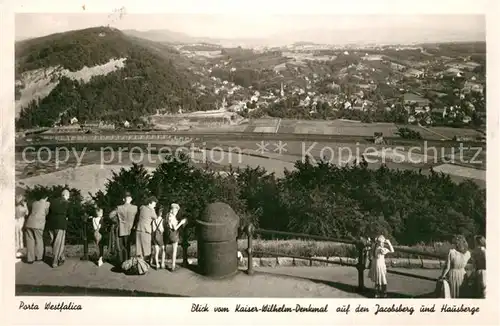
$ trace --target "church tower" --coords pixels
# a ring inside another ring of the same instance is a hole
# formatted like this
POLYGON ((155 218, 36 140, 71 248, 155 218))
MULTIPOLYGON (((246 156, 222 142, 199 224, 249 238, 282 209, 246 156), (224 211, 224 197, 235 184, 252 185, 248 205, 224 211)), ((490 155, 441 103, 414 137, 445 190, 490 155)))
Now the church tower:
POLYGON ((281 89, 280 94, 282 98, 284 95, 284 90, 283 81, 281 84, 281 89))

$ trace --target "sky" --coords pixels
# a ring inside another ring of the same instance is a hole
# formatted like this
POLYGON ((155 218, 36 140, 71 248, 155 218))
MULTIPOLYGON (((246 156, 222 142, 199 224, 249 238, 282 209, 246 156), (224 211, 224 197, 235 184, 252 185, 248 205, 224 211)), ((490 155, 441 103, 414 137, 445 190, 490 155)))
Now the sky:
POLYGON ((333 14, 323 15, 302 15, 294 14, 280 15, 272 14, 268 15, 258 14, 245 15, 236 13, 216 14, 202 14, 198 13, 178 14, 171 13, 157 14, 132 14, 122 11, 121 16, 118 11, 110 14, 98 13, 17 13, 15 17, 15 32, 16 40, 89 27, 108 25, 121 29, 149 30, 166 29, 198 37, 227 38, 265 38, 290 35, 296 33, 314 38, 323 33, 331 32, 360 31, 364 32, 365 38, 370 39, 370 33, 385 34, 385 39, 390 39, 391 35, 399 39, 407 37, 409 42, 417 34, 436 34, 439 39, 447 35, 485 35, 485 15, 447 14, 405 14, 385 15, 381 14, 359 15, 337 15, 333 14))

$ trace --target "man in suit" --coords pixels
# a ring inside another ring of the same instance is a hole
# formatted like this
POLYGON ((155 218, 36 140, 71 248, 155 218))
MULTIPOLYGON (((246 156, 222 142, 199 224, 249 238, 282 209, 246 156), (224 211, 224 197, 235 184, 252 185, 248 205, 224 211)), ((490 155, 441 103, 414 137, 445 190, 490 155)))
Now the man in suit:
POLYGON ((52 243, 53 251, 53 258, 52 267, 55 268, 63 264, 65 259, 64 255, 65 243, 65 239, 69 210, 69 204, 70 192, 66 188, 62 193, 62 197, 56 199, 50 203, 49 216, 48 222, 49 226, 49 231, 52 243))
POLYGON ((33 201, 31 212, 25 224, 25 233, 27 252, 27 257, 26 262, 31 264, 35 261, 42 261, 44 252, 43 234, 47 216, 49 212, 50 204, 46 195, 40 195, 34 203, 33 201))
POLYGON ((133 198, 129 192, 126 192, 124 198, 124 203, 111 212, 109 216, 111 219, 116 221, 118 225, 118 252, 120 263, 121 263, 130 258, 130 249, 131 245, 130 241, 130 237, 132 229, 138 209, 136 205, 131 204, 133 198))

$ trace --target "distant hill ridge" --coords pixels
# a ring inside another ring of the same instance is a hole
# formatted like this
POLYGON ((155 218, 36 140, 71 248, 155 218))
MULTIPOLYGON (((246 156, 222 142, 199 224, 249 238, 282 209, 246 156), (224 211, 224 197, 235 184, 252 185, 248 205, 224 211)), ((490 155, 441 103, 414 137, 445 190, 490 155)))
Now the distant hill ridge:
MULTIPOLYGON (((158 109, 166 109, 175 113, 180 106, 186 111, 200 109, 190 83, 192 75, 186 68, 189 62, 173 48, 166 45, 126 35, 117 29, 105 27, 97 27, 63 33, 17 42, 16 49, 16 95, 23 94, 23 90, 29 86, 33 87, 33 75, 43 79, 35 82, 51 86, 38 100, 34 96, 22 110, 16 124, 17 128, 49 127, 63 118, 77 117, 79 121, 98 120, 114 121, 135 120, 158 109), (99 75, 75 78, 70 76, 79 76, 91 69, 82 69, 109 65, 118 60, 124 63, 99 75)), ((30 93, 37 93, 36 89, 30 93)))
POLYGON ((456 26, 452 29, 442 29, 428 28, 423 25, 416 28, 397 28, 396 30, 379 27, 339 28, 307 29, 269 35, 265 37, 245 38, 224 38, 191 36, 187 34, 166 29, 149 30, 145 31, 133 30, 123 30, 127 35, 131 35, 154 41, 181 44, 204 43, 216 44, 228 47, 240 45, 246 47, 266 46, 305 45, 321 44, 340 45, 359 45, 378 44, 395 45, 429 43, 458 42, 485 42, 485 30, 479 30, 462 26, 456 26))

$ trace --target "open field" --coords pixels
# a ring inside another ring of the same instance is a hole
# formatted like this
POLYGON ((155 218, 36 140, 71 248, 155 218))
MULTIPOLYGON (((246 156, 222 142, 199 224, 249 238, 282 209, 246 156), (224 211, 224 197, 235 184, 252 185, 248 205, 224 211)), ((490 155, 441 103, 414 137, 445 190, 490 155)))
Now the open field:
POLYGON ((434 140, 449 139, 453 139, 455 136, 460 137, 469 137, 475 139, 482 136, 482 133, 478 131, 473 129, 463 128, 441 127, 422 127, 414 125, 408 125, 407 127, 420 133, 423 139, 434 140))
MULTIPOLYGON (((180 145, 187 149, 197 165, 202 167, 209 162, 216 170, 227 169, 230 164, 233 168, 250 166, 254 168, 259 166, 282 177, 284 169, 293 170, 295 162, 304 160, 306 156, 311 156, 318 160, 322 158, 334 164, 342 165, 360 158, 362 154, 366 154, 370 168, 377 168, 384 163, 390 168, 421 170, 427 174, 429 167, 449 163, 451 153, 457 149, 443 145, 439 147, 427 146, 398 146, 395 151, 392 146, 361 143, 326 141, 268 140, 259 141, 255 140, 235 139, 221 135, 221 139, 206 139, 202 137, 173 141, 151 140, 151 146, 157 150, 166 148, 173 152, 180 145), (201 150, 192 150, 192 146, 201 150), (211 150, 217 146, 219 150, 211 150), (411 155, 407 152, 411 149, 411 155)), ((48 153, 44 151, 38 159, 48 163, 34 163, 37 159, 34 153, 27 153, 25 161, 20 153, 16 153, 16 179, 32 177, 74 167, 77 163, 76 154, 81 160, 81 165, 95 164, 99 166, 98 170, 109 170, 109 168, 100 169, 101 162, 105 165, 110 164, 116 168, 120 166, 128 167, 134 162, 143 164, 147 167, 153 169, 162 162, 161 157, 153 153, 148 156, 145 139, 136 141, 145 151, 143 157, 138 153, 125 150, 121 154, 115 149, 114 153, 107 152, 101 153, 99 149, 108 148, 106 144, 82 144, 75 154, 71 152, 66 162, 55 165, 55 154, 51 151, 52 159, 47 159, 48 153), (95 149, 88 145, 97 145, 95 149), (28 165, 26 160, 33 162, 28 165)), ((483 168, 482 170, 472 169, 465 174, 463 169, 446 167, 443 172, 451 175, 454 180, 460 181, 467 177, 471 177, 482 186, 485 184, 485 149, 474 159, 481 164, 472 165, 462 164, 466 166, 483 168)), ((66 181, 72 182, 88 173, 99 179, 109 172, 81 171, 73 169, 63 173, 54 174, 53 178, 58 181, 49 181, 44 178, 43 182, 58 183, 66 181)), ((463 150, 464 162, 473 158, 477 150, 463 150)), ((279 123, 279 120, 262 119, 254 121, 264 127, 271 122, 279 123)), ((133 140, 117 146, 129 149, 136 145, 133 140)), ((83 185, 84 189, 95 189, 95 186, 83 185)), ((70 146, 70 152, 73 144, 61 144, 57 146, 70 146)), ((455 154, 455 161, 460 160, 460 156, 455 154)), ((32 183, 42 180, 34 179, 38 181, 26 181, 32 183)))
POLYGON ((349 121, 339 120, 326 121, 322 120, 296 120, 282 119, 279 131, 278 132, 288 133, 309 134, 347 135, 351 135, 373 137, 375 132, 382 132, 385 137, 398 137, 397 133, 397 126, 392 123, 365 123, 349 121))
POLYGON ((441 172, 466 178, 477 179, 482 180, 486 182, 486 171, 482 170, 479 170, 467 167, 460 166, 449 164, 444 164, 436 167, 433 169, 437 172, 441 172))
MULTIPOLYGON (((198 167, 203 167, 207 162, 216 170, 249 166, 253 168, 260 166, 270 172, 274 172, 278 177, 283 176, 284 169, 293 170, 295 162, 304 160, 306 156, 313 156, 316 160, 323 159, 335 164, 342 165, 360 159, 362 154, 366 154, 370 168, 377 169, 384 163, 390 168, 418 170, 425 174, 429 173, 429 168, 439 166, 438 170, 450 175, 457 183, 469 177, 482 187, 485 187, 485 174, 486 150, 482 148, 476 156, 478 150, 473 148, 463 150, 462 158, 455 153, 454 159, 461 166, 449 165, 452 153, 458 150, 455 143, 435 142, 434 147, 422 141, 407 141, 406 146, 398 146, 396 151, 390 145, 374 145, 362 137, 371 138, 374 132, 382 132, 384 136, 397 138, 397 125, 389 123, 368 124, 342 120, 326 121, 306 121, 264 118, 251 120, 242 125, 213 128, 209 127, 197 129, 193 136, 155 134, 143 132, 102 135, 82 135, 69 137, 83 137, 77 152, 81 160, 82 167, 75 168, 77 162, 75 154, 70 155, 66 161, 56 166, 53 156, 49 161, 46 156, 37 158, 32 154, 28 154, 26 159, 40 161, 27 164, 20 154, 16 154, 16 179, 29 186, 38 183, 47 185, 67 183, 81 189, 83 194, 102 188, 106 179, 113 169, 130 166, 134 162, 143 164, 148 168, 153 169, 162 162, 161 157, 154 153, 141 158, 139 153, 132 154, 128 151, 121 153, 103 153, 99 151, 110 144, 87 141, 85 144, 85 139, 99 139, 107 137, 115 143, 117 137, 126 137, 119 146, 130 148, 136 144, 147 149, 142 145, 150 143, 157 149, 166 147, 173 151, 181 145, 190 150, 192 146, 203 149, 189 152, 198 167), (317 138, 306 140, 309 134, 318 134, 317 138), (225 134, 213 134, 214 130, 228 132, 225 134), (327 137, 330 136, 340 139, 336 141, 327 137), (467 163, 474 158, 476 163, 467 163), (220 148, 216 151, 212 150, 215 146, 220 148), (220 150, 234 152, 229 154, 220 150), (202 135, 204 129, 208 134, 202 135), (47 163, 39 163, 44 159, 47 163), (101 167, 101 163, 109 166, 101 167)), ((472 133, 473 131, 465 129, 440 128, 439 131, 472 133)), ((60 143, 56 146, 74 146, 66 143, 60 143)))
MULTIPOLYGON (((441 146, 459 146, 460 142, 449 140, 445 142, 441 139, 452 138, 439 136, 434 132, 430 132, 426 129, 412 125, 398 125, 391 123, 364 123, 346 120, 296 120, 267 118, 246 120, 248 119, 232 121, 235 123, 228 123, 211 119, 191 122, 187 119, 175 122, 172 118, 158 117, 154 119, 166 119, 170 121, 163 124, 157 124, 158 130, 144 131, 137 130, 105 131, 95 134, 77 134, 71 133, 43 134, 39 137, 71 137, 67 141, 89 141, 110 140, 117 141, 117 137, 130 137, 123 141, 141 140, 145 141, 164 140, 161 142, 177 142, 176 137, 187 137, 209 139, 255 139, 262 140, 269 138, 285 140, 302 140, 306 139, 318 141, 354 142, 373 143, 374 132, 379 132, 383 134, 387 144, 404 145, 420 144, 426 141, 430 144, 441 146), (406 127, 421 132, 423 139, 419 140, 402 139, 397 133, 398 127, 406 127)), ((456 129, 450 128, 445 131, 460 135, 473 135, 479 132, 469 129, 456 129)), ((475 146, 485 147, 485 143, 468 141, 467 144, 475 144, 475 146)), ((16 144, 21 144, 23 140, 19 139, 16 144)), ((199 120, 196 116, 195 120, 199 120)))

